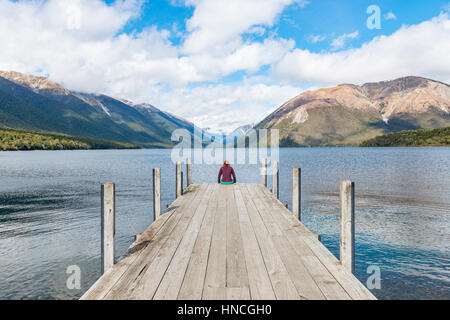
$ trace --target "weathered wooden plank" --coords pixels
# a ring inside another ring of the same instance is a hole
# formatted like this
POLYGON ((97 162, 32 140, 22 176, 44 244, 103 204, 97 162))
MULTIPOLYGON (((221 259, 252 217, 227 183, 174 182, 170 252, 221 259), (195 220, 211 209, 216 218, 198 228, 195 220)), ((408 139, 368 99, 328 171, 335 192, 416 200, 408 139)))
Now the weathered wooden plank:
POLYGON ((160 217, 161 213, 161 177, 160 168, 154 168, 153 171, 153 201, 154 221, 155 221, 160 217))
POLYGON ((187 187, 189 187, 192 183, 192 171, 191 173, 192 165, 191 159, 189 156, 186 161, 186 165, 187 179, 187 187))
MULTIPOLYGON (((275 246, 299 294, 302 299, 312 299, 316 300, 325 298, 320 289, 296 252, 283 233, 281 235, 275 234, 271 234, 275 246)), ((254 188, 249 188, 250 195, 253 197, 255 204, 266 226, 276 224, 275 220, 283 220, 283 218, 276 215, 285 214, 280 210, 276 210, 268 204, 271 200, 267 198, 259 187, 255 186, 254 188)))
POLYGON ((182 171, 181 162, 177 162, 176 165, 176 179, 175 183, 176 191, 176 198, 177 198, 181 197, 182 193, 182 171))
POLYGON ((115 184, 110 182, 102 185, 101 190, 102 199, 101 206, 101 256, 102 274, 106 272, 114 266, 115 260, 115 191, 115 184))
POLYGON ((314 256, 305 256, 301 258, 304 264, 326 298, 330 300, 347 300, 351 299, 349 295, 346 292, 336 280, 322 264, 318 258, 314 256))
POLYGON ((304 237, 305 244, 306 242, 314 252, 316 256, 328 270, 344 289, 352 299, 361 300, 376 300, 375 296, 352 274, 347 271, 326 247, 315 238, 311 236, 312 237, 304 237))
POLYGON ((267 158, 263 158, 265 159, 262 159, 262 183, 264 187, 267 187, 267 181, 268 183, 267 176, 267 158))
POLYGON ((235 197, 239 221, 243 242, 244 253, 246 265, 248 272, 250 292, 251 299, 256 300, 272 300, 276 298, 268 272, 265 266, 264 260, 250 220, 247 207, 253 205, 248 199, 244 199, 240 184, 234 186, 235 197))
POLYGON ((301 222, 284 207, 282 203, 261 184, 234 185, 226 186, 215 184, 194 185, 188 188, 189 192, 175 200, 167 214, 163 215, 139 236, 122 259, 101 277, 82 299, 227 299, 233 300, 265 299, 374 299, 373 295, 333 256, 301 222))
POLYGON ((246 188, 242 188, 242 193, 245 199, 246 197, 252 205, 248 205, 247 208, 253 228, 257 238, 272 285, 277 298, 283 300, 299 300, 300 298, 295 286, 279 255, 267 229, 266 229, 258 211, 255 205, 255 201, 250 196, 248 190, 249 186, 247 184, 246 188))
POLYGON ((205 185, 202 192, 200 192, 200 196, 195 199, 188 207, 183 209, 183 216, 175 228, 170 234, 164 244, 151 261, 143 272, 142 278, 138 281, 136 286, 128 296, 132 299, 139 299, 148 300, 153 299, 155 293, 158 288, 171 261, 187 229, 196 213, 203 217, 205 211, 197 210, 201 203, 210 197, 212 186, 210 185, 205 185))
MULTIPOLYGON (((212 238, 206 273, 202 298, 206 300, 224 300, 226 297, 226 261, 227 249, 226 251, 227 237, 227 202, 223 197, 219 197, 212 238)), ((224 185, 219 185, 219 195, 223 192, 224 185)))
POLYGON ((236 202, 234 195, 234 186, 222 186, 223 194, 225 197, 227 204, 227 259, 226 263, 227 271, 227 282, 226 284, 227 288, 248 288, 249 286, 248 278, 244 255, 243 242, 239 225, 236 202))
MULTIPOLYGON (((152 224, 130 248, 121 260, 98 280, 94 284, 81 298, 83 300, 97 300, 104 299, 109 292, 130 267, 134 265, 137 259, 147 246, 154 238, 169 219, 173 216, 177 209, 170 211, 152 224)), ((183 199, 184 200, 179 199, 176 203, 178 204, 183 201, 188 201, 188 199, 194 196, 199 188, 198 186, 192 186, 192 192, 190 196, 183 199)))
POLYGON ((263 193, 262 199, 270 209, 269 211, 272 215, 274 220, 279 226, 283 235, 287 238, 291 245, 299 256, 310 256, 314 255, 310 248, 304 242, 297 232, 301 232, 303 234, 309 234, 309 231, 297 220, 289 221, 291 220, 281 218, 285 216, 290 215, 289 211, 284 209, 280 207, 280 204, 276 200, 271 193, 270 193, 264 188, 259 188, 259 191, 263 193))
POLYGON ((188 267, 178 297, 179 300, 198 300, 202 299, 203 290, 209 253, 211 244, 215 218, 217 211, 217 192, 218 188, 216 187, 212 196, 209 202, 205 218, 199 233, 198 237, 191 255, 188 267))
POLYGON ((301 169, 296 167, 293 168, 292 185, 292 212, 294 216, 295 217, 299 220, 301 221, 301 169))
POLYGON ((139 285, 142 278, 160 250, 167 242, 169 238, 176 230, 180 233, 180 224, 183 220, 190 219, 190 215, 195 209, 206 188, 205 184, 200 186, 195 193, 190 193, 186 196, 176 200, 172 207, 176 210, 171 217, 156 236, 150 244, 143 249, 131 267, 105 297, 107 299, 140 299, 139 295, 135 294, 135 288, 139 285), (187 209, 184 205, 188 205, 187 209))
POLYGON ((202 200, 197 208, 195 213, 176 250, 166 270, 159 286, 153 298, 156 300, 175 300, 178 296, 189 262, 190 258, 202 224, 210 199, 215 187, 215 185, 208 190, 202 198, 202 200))
POLYGON ((340 187, 340 260, 342 264, 350 273, 354 273, 355 262, 354 241, 354 235, 355 231, 354 224, 355 207, 354 194, 354 183, 350 181, 342 181, 340 187))
POLYGON ((242 287, 237 288, 233 288, 227 287, 226 290, 226 300, 234 300, 239 301, 246 300, 250 300, 250 291, 248 287, 246 287, 240 288, 242 287))
MULTIPOLYGON (((376 299, 370 291, 355 277, 351 274, 345 271, 345 270, 340 263, 326 247, 313 235, 305 227, 302 223, 289 214, 280 215, 285 218, 293 228, 290 228, 298 235, 288 239, 300 239, 307 245, 314 256, 316 256, 350 296, 353 299, 376 299)), ((260 189, 268 195, 274 198, 273 195, 263 188, 260 189)), ((286 233, 286 230, 282 231, 286 233)))
POLYGON ((278 161, 273 161, 273 193, 278 200, 279 198, 279 165, 278 161))

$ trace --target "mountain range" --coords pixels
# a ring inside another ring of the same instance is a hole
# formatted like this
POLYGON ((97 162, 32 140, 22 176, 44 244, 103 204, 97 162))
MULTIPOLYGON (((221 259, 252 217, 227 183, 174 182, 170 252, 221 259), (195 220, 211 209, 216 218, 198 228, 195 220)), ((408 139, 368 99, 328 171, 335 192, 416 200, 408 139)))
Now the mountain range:
MULTIPOLYGON (((244 136, 252 129, 280 129, 280 146, 305 146, 358 145, 364 141, 383 134, 405 130, 442 128, 450 126, 450 86, 444 83, 420 77, 405 77, 394 80, 359 85, 347 84, 305 92, 285 103, 255 126, 247 125, 238 128, 230 134, 214 134, 204 131, 206 143, 212 140, 219 145, 234 143, 230 137, 235 135, 238 139, 244 136)), ((149 104, 135 104, 129 101, 100 94, 94 94, 72 91, 44 77, 28 75, 12 71, 0 71, 0 128, 47 133, 131 143, 144 147, 173 147, 171 137, 173 130, 181 128, 188 130, 195 139, 200 139, 195 134, 203 131, 192 123, 184 119, 161 110, 149 104)))
POLYGON ((0 71, 0 127, 4 128, 37 132, 42 133, 57 133, 80 137, 100 139, 132 143, 145 147, 172 147, 171 136, 173 130, 181 128, 194 132, 194 124, 181 118, 158 109, 149 104, 134 104, 128 101, 100 94, 91 94, 71 91, 43 77, 28 75, 12 71, 0 71))
POLYGON ((424 78, 411 76, 389 81, 363 84, 362 86, 347 84, 305 92, 285 103, 256 126, 256 129, 279 129, 281 146, 315 146, 338 145, 357 145, 364 141, 386 133, 408 130, 440 128, 450 126, 450 86, 444 83, 424 78))

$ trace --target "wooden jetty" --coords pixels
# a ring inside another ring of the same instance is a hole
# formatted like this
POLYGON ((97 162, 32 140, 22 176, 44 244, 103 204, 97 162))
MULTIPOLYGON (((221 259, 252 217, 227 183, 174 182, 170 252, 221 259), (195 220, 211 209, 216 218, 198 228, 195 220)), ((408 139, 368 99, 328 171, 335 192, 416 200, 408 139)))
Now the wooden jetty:
MULTIPOLYGON (((274 176, 274 194, 267 189, 267 176, 263 175, 263 184, 243 184, 225 185, 206 183, 191 183, 191 161, 187 163, 188 189, 181 190, 181 164, 177 164, 176 199, 164 214, 159 213, 160 205, 154 205, 155 222, 139 236, 122 259, 114 264, 114 184, 103 185, 102 226, 102 250, 104 275, 81 297, 86 300, 110 299, 229 300, 241 300, 376 299, 352 273, 354 266, 354 184, 345 180, 341 185, 341 263, 324 246, 317 235, 310 232, 300 221, 300 169, 293 168, 293 214, 277 199, 278 189, 278 170, 274 176)), ((160 170, 154 170, 154 196, 160 202, 160 170)))

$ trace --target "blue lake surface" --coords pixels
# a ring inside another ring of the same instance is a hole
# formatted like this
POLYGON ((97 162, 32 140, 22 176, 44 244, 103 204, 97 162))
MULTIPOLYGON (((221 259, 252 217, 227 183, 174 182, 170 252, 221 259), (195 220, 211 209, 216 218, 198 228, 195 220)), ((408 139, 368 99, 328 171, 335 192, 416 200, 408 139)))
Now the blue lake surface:
MULTIPOLYGON (((0 299, 77 299, 100 277, 100 184, 110 181, 116 182, 116 253, 118 259, 134 240, 134 235, 145 230, 152 221, 152 168, 160 167, 162 171, 162 197, 163 207, 175 198, 175 172, 170 150, 104 150, 100 151, 62 151, 0 152, 0 299), (81 290, 69 290, 66 285, 67 278, 66 269, 74 264, 81 268, 81 290)), ((292 166, 302 167, 302 221, 312 231, 320 234, 323 242, 335 256, 339 258, 339 183, 346 178, 356 183, 356 276, 365 284, 370 274, 366 273, 369 266, 379 266, 381 273, 381 289, 371 290, 380 299, 450 299, 450 148, 289 148, 280 150, 280 199, 291 204, 292 166)), ((219 165, 193 165, 193 182, 216 182, 219 165)), ((239 182, 261 182, 258 165, 239 165, 234 166, 239 182)))

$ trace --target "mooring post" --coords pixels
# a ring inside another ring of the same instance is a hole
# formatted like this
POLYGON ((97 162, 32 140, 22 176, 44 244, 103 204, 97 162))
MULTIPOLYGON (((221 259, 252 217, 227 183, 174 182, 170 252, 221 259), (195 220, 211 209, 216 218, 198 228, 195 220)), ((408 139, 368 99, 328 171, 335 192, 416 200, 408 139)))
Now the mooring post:
POLYGON ((273 194, 277 197, 275 198, 279 199, 279 165, 278 161, 274 161, 273 164, 273 194))
POLYGON ((115 183, 107 183, 102 186, 101 191, 101 195, 102 199, 101 206, 102 211, 101 218, 101 251, 102 275, 114 266, 115 252, 114 238, 115 236, 115 183))
POLYGON ((267 158, 263 158, 265 159, 262 159, 262 182, 265 188, 266 186, 267 188, 267 158))
POLYGON ((301 221, 301 169, 294 166, 293 170, 293 174, 292 197, 292 212, 295 217, 299 220, 301 221))
POLYGON ((354 237, 355 229, 354 221, 355 209, 354 188, 355 186, 354 182, 348 181, 342 181, 340 187, 340 259, 341 263, 349 272, 353 273, 355 265, 355 256, 354 247, 355 241, 354 237))
POLYGON ((191 170, 192 164, 190 156, 189 158, 188 156, 186 164, 187 178, 187 187, 188 187, 192 184, 191 175, 191 170))
POLYGON ((153 203, 154 221, 155 221, 160 217, 161 213, 161 177, 160 168, 154 168, 153 171, 153 203))
POLYGON ((182 179, 181 174, 182 176, 182 171, 181 162, 177 162, 176 167, 176 198, 179 198, 182 194, 182 179))

